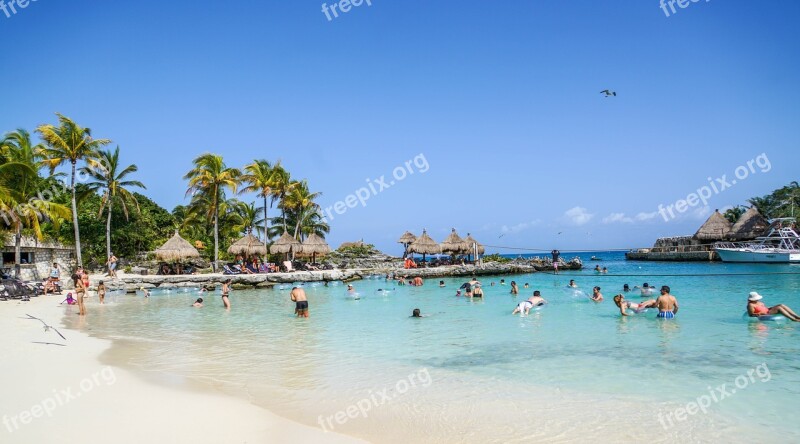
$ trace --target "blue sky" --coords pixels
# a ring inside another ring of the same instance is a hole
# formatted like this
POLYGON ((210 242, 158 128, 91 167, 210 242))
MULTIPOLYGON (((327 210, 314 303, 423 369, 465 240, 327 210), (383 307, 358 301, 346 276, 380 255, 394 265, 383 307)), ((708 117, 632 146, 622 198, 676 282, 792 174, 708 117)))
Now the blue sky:
POLYGON ((650 246, 657 236, 692 234, 711 210, 739 203, 799 179, 800 63, 800 3, 788 0, 763 2, 732 0, 691 3, 667 17, 656 0, 463 1, 371 0, 328 22, 319 1, 170 1, 105 2, 39 0, 7 18, 0 10, 2 106, 0 110, 0 132, 55 121, 54 112, 61 112, 120 145, 124 161, 137 164, 148 195, 167 209, 185 202, 183 177, 194 157, 209 150, 223 155, 230 166, 241 166, 255 158, 280 159, 296 178, 307 178, 313 190, 324 192, 320 202, 325 208, 422 153, 429 169, 410 176, 331 220, 331 244, 362 238, 394 253, 400 250, 394 242, 407 228, 418 233, 424 228, 439 241, 454 227, 490 245, 530 248, 593 249, 650 246), (708 184, 708 177, 734 176, 735 169, 765 152, 770 170, 755 169, 748 177, 668 222, 655 212, 708 184), (606 99, 598 92, 610 88, 619 96, 606 99))

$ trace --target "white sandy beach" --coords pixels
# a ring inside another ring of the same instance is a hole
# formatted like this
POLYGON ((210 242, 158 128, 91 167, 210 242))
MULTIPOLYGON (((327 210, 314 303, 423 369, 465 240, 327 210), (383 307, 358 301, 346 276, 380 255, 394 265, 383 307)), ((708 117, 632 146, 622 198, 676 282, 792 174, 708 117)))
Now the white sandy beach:
POLYGON ((34 297, 30 302, 9 301, 0 303, 0 335, 4 344, 0 349, 0 417, 0 443, 80 442, 85 444, 102 443, 179 443, 355 443, 363 441, 305 426, 285 419, 243 400, 198 390, 168 387, 151 383, 130 371, 101 364, 98 356, 110 347, 110 342, 90 337, 86 334, 60 327, 65 308, 76 313, 77 307, 58 306, 63 296, 34 297), (45 331, 40 321, 26 319, 27 314, 40 318, 59 329, 68 340, 62 340, 55 331, 45 331), (38 343, 62 344, 66 346, 38 343))

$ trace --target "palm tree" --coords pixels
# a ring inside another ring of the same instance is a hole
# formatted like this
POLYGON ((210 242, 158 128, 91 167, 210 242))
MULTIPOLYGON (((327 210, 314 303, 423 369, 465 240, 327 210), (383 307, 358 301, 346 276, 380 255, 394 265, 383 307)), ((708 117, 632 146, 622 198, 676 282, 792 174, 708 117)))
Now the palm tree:
POLYGON ((70 187, 71 191, 72 223, 73 221, 77 265, 82 266, 80 235, 75 187, 76 170, 78 161, 95 157, 97 151, 112 141, 107 139, 94 139, 91 134, 91 129, 82 127, 60 113, 56 113, 59 121, 59 126, 48 124, 39 126, 37 130, 45 144, 38 152, 43 158, 42 164, 50 168, 50 174, 59 166, 68 161, 71 165, 71 178, 70 187))
POLYGON ((747 208, 741 205, 737 205, 725 211, 723 216, 730 222, 735 224, 744 213, 746 212, 747 208))
POLYGON ((15 244, 15 277, 19 279, 21 272, 21 245, 22 231, 24 227, 30 228, 39 240, 43 237, 40 222, 50 220, 57 226, 60 219, 69 217, 70 213, 69 209, 62 205, 54 203, 44 197, 38 186, 44 182, 38 174, 40 157, 37 153, 42 147, 32 145, 29 132, 19 129, 7 135, 0 143, 4 157, 8 162, 1 167, 3 181, 0 185, 0 209, 3 213, 4 222, 10 227, 14 234, 15 244))
POLYGON ((237 200, 231 207, 231 213, 235 215, 235 221, 231 228, 238 234, 244 233, 245 234, 260 230, 264 231, 264 221, 261 217, 260 214, 263 209, 255 206, 255 203, 248 204, 237 200))
POLYGON ((323 194, 320 192, 310 192, 308 185, 307 180, 293 183, 283 203, 285 208, 292 211, 296 215, 294 237, 297 238, 300 231, 300 227, 308 210, 312 210, 316 213, 320 207, 314 200, 323 194))
POLYGON ((280 165, 275 165, 273 173, 273 202, 278 199, 279 203, 278 206, 281 210, 281 222, 283 226, 283 229, 280 233, 287 230, 287 223, 285 201, 287 196, 295 186, 296 182, 292 181, 289 172, 280 165))
POLYGON ((189 186, 186 193, 205 198, 209 206, 208 211, 213 216, 214 230, 214 269, 216 272, 219 258, 219 217, 220 203, 224 198, 224 190, 228 188, 235 193, 238 186, 241 173, 238 169, 227 167, 224 162, 222 156, 208 153, 199 156, 193 162, 194 168, 183 177, 189 181, 189 186))
MULTIPOLYGON (((313 233, 323 238, 330 232, 330 227, 319 212, 308 208, 303 214, 299 214, 292 212, 287 212, 287 223, 294 227, 299 221, 300 225, 299 236, 298 240, 302 241, 313 233)), ((272 224, 269 228, 269 233, 270 237, 278 237, 283 234, 282 222, 281 217, 274 217, 271 222, 272 224)))
POLYGON ((275 197, 276 186, 280 178, 283 177, 281 171, 285 171, 280 165, 280 160, 274 166, 265 160, 257 160, 244 167, 245 174, 241 177, 242 181, 247 184, 241 191, 242 193, 249 192, 257 192, 259 197, 264 199, 263 211, 264 215, 263 220, 265 225, 263 229, 264 239, 263 237, 264 244, 268 242, 267 228, 268 214, 268 199, 275 197))
POLYGON ((83 173, 87 174, 91 181, 87 184, 87 189, 92 192, 97 192, 103 195, 98 213, 99 218, 107 208, 106 235, 106 255, 109 259, 111 255, 111 226, 112 212, 115 201, 119 203, 127 221, 129 216, 128 206, 132 204, 138 213, 140 211, 137 199, 126 187, 133 187, 146 188, 141 182, 125 178, 139 170, 135 164, 122 168, 119 162, 119 145, 114 151, 108 150, 99 151, 97 158, 88 160, 89 165, 81 169, 83 173))

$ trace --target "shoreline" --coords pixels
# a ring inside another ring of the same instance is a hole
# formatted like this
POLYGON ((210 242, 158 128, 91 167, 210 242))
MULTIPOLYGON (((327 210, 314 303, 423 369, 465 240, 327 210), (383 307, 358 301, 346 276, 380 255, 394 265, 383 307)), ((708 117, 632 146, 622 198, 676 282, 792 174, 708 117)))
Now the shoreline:
MULTIPOLYGON (((113 341, 92 337, 87 333, 62 326, 65 317, 74 316, 72 307, 58 305, 60 299, 49 296, 33 298, 30 302, 8 301, 0 303, 0 332, 6 344, 0 353, 4 395, 0 401, 0 435, 3 442, 28 443, 51 442, 56 437, 67 442, 99 443, 112 442, 193 442, 208 443, 289 442, 365 443, 357 438, 315 429, 287 419, 257 405, 194 383, 178 384, 167 375, 156 375, 164 384, 154 382, 153 376, 118 366, 102 364, 102 355, 111 349, 113 341), (26 319, 26 313, 39 318, 57 328, 68 340, 62 340, 55 331, 45 331, 39 321, 26 319)), ((80 321, 82 328, 91 329, 91 317, 80 321)))

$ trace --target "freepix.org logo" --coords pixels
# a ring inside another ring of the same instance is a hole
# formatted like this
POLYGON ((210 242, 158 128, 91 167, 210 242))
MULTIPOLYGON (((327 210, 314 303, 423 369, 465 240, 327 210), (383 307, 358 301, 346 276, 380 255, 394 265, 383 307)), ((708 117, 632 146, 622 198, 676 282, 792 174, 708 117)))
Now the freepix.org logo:
POLYGON ((11 0, 7 2, 4 0, 0 0, 0 11, 2 11, 7 18, 11 18, 12 16, 17 14, 19 10, 25 9, 33 2, 39 1, 37 0, 11 0))

